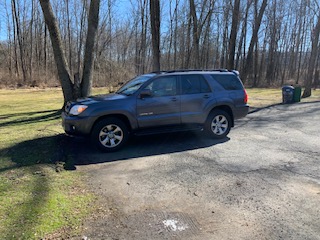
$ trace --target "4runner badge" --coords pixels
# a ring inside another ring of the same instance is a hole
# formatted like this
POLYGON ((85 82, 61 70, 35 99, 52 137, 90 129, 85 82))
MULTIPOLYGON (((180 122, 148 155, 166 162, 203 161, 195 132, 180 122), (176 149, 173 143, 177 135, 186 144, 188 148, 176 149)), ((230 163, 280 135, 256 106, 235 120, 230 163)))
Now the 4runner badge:
POLYGON ((153 112, 148 112, 150 113, 141 113, 140 116, 144 116, 153 115, 153 112))

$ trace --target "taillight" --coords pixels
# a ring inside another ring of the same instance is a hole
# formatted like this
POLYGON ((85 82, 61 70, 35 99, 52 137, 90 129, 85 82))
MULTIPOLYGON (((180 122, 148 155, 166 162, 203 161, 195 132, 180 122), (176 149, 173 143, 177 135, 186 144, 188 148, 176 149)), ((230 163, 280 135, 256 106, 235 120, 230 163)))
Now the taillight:
POLYGON ((245 89, 244 90, 244 103, 247 104, 248 100, 248 95, 245 89))

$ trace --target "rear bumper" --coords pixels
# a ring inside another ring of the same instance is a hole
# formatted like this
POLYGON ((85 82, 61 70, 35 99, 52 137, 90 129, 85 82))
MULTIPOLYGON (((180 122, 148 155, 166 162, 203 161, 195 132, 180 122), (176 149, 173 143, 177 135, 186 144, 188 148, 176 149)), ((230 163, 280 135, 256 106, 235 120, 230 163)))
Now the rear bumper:
POLYGON ((245 117, 248 114, 249 110, 249 105, 245 104, 247 105, 238 106, 235 108, 234 113, 234 119, 237 119, 245 117))
POLYGON ((62 126, 65 132, 70 135, 81 136, 89 135, 91 131, 93 125, 95 121, 95 118, 89 117, 69 116, 64 111, 61 115, 62 119, 62 126))

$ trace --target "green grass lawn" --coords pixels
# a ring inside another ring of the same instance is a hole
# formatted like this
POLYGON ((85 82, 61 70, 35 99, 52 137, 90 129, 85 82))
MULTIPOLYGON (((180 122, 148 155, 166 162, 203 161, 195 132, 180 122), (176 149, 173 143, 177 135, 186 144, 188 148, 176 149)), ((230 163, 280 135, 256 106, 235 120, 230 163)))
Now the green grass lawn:
MULTIPOLYGON (((85 177, 76 171, 57 171, 55 162, 64 160, 61 146, 64 140, 59 110, 63 103, 62 93, 60 89, 37 90, 29 89, 17 90, 0 90, 0 100, 1 104, 0 115, 0 239, 39 239, 49 235, 66 237, 70 234, 76 234, 83 217, 89 214, 94 196, 87 191, 84 183, 85 177)), ((105 92, 105 89, 98 89, 97 93, 105 92)))
MULTIPOLYGON (((93 208, 94 196, 87 189, 85 182, 86 177, 75 171, 57 171, 55 162, 64 161, 68 153, 62 152, 64 140, 59 110, 63 103, 61 89, 49 89, 45 90, 35 89, 20 89, 18 90, 0 90, 0 192, 0 239, 38 239, 50 236, 57 238, 66 238, 78 233, 82 220, 93 208)), ((253 107, 263 107, 281 102, 281 89, 247 89, 249 96, 249 104, 253 107)), ((302 101, 320 101, 320 90, 313 92, 314 96, 302 101)), ((95 89, 94 94, 107 93, 107 89, 95 89)))
MULTIPOLYGON (((249 97, 248 104, 252 107, 257 108, 269 106, 275 104, 281 103, 282 101, 282 91, 280 88, 278 89, 256 88, 248 88, 247 90, 246 88, 249 97)), ((312 96, 308 98, 302 99, 301 98, 301 102, 303 102, 320 101, 320 89, 312 91, 312 96)))

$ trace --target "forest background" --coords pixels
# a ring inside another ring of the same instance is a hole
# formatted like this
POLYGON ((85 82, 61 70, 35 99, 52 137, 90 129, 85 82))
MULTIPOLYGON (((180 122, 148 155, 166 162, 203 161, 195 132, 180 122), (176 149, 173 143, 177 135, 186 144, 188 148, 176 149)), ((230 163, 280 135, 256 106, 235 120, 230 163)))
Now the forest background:
MULTIPOLYGON (((319 50, 320 9, 318 0, 201 0, 160 0, 160 70, 187 69, 237 69, 246 87, 277 87, 287 84, 299 84, 308 88, 316 86, 319 82, 319 71, 320 65, 319 50)), ((101 86, 114 87, 136 75, 153 71, 152 30, 150 22, 153 16, 148 0, 101 0, 99 22, 94 50, 93 86, 101 86)), ((41 7, 38 0, 0 0, 0 87, 59 87, 58 75, 48 29, 45 23, 41 7)), ((63 49, 71 77, 82 71, 88 25, 89 0, 50 0, 51 4, 59 26, 63 49)))

